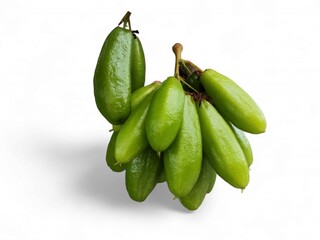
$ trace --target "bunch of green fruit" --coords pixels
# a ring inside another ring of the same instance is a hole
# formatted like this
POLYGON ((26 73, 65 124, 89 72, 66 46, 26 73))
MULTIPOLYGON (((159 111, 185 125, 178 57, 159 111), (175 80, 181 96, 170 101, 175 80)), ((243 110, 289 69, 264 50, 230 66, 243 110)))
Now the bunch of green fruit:
POLYGON ((170 76, 162 82, 157 81, 145 86, 145 59, 141 42, 136 35, 139 31, 132 31, 128 12, 121 21, 122 27, 116 27, 108 36, 103 45, 97 64, 94 77, 94 93, 97 106, 101 113, 113 126, 113 133, 108 146, 106 160, 109 167, 116 172, 125 171, 126 189, 132 199, 141 202, 145 200, 155 187, 157 183, 166 182, 171 193, 189 210, 195 210, 201 205, 207 193, 211 191, 215 183, 216 174, 232 186, 241 189, 245 189, 249 182, 249 168, 253 160, 252 149, 243 131, 255 134, 263 133, 266 128, 266 120, 261 110, 252 98, 239 86, 229 78, 211 69, 203 71, 193 63, 181 58, 182 44, 176 44, 172 47, 176 57, 174 76, 170 76))

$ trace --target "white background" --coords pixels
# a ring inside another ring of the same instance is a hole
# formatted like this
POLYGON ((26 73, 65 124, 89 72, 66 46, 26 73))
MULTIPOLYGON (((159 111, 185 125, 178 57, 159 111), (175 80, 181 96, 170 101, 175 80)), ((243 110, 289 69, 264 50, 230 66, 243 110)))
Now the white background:
POLYGON ((192 0, 156 1, 57 0, 53 1, 35 0, 1 0, 0 9, 0 239, 50 240, 75 239, 205 239, 211 237, 215 239, 320 239, 320 233, 320 135, 319 125, 320 117, 319 97, 320 83, 320 5, 318 0, 270 0, 262 1, 250 0, 196 1, 192 0), (250 93, 264 111, 268 121, 267 133, 260 135, 249 135, 255 158, 251 170, 251 181, 244 193, 231 187, 219 178, 212 193, 208 195, 199 210, 191 213, 184 209, 177 200, 173 200, 165 184, 159 185, 144 203, 134 203, 126 193, 123 174, 110 172, 105 163, 105 153, 110 134, 110 126, 96 109, 93 94, 93 74, 98 55, 105 37, 118 23, 128 9, 132 12, 131 20, 133 29, 139 29, 147 61, 147 83, 157 80, 163 80, 174 72, 174 56, 170 48, 176 42, 181 42, 184 46, 183 58, 191 60, 204 69, 212 68, 230 77, 250 93))

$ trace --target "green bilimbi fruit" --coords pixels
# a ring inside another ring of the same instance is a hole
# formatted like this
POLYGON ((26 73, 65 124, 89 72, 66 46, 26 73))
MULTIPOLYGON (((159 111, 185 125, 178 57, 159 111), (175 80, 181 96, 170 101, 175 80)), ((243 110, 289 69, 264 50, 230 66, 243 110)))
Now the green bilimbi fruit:
POLYGON ((102 115, 112 124, 116 125, 123 124, 129 115, 131 110, 131 96, 132 84, 131 75, 132 47, 134 38, 131 31, 120 27, 115 27, 111 32, 106 39, 101 50, 96 67, 94 75, 94 92, 96 104, 102 115))
POLYGON ((200 124, 195 103, 190 95, 185 95, 183 115, 181 126, 177 135, 170 147, 164 152, 164 164, 166 179, 170 191, 177 197, 181 197, 186 195, 190 192, 197 181, 201 170, 202 154, 202 144, 200 124))
POLYGON ((212 97, 214 104, 218 111, 234 125, 238 128, 242 130, 247 132, 256 134, 265 132, 266 128, 266 121, 265 117, 263 113, 259 107, 251 97, 239 86, 233 81, 227 77, 211 69, 206 69, 200 77, 200 81, 209 96, 212 97))
POLYGON ((148 145, 147 136, 146 138, 144 123, 145 125, 145 120, 149 107, 152 98, 154 94, 150 93, 132 113, 120 130, 118 136, 116 140, 115 151, 115 158, 117 162, 122 163, 126 163, 130 161, 144 150, 148 145))
POLYGON ((155 91, 160 87, 161 83, 160 81, 154 81, 154 82, 150 84, 145 86, 138 89, 134 92, 132 93, 131 100, 131 108, 133 112, 135 108, 151 93, 155 91))
POLYGON ((132 49, 132 55, 133 53, 132 60, 131 74, 132 82, 132 92, 133 92, 140 88, 144 86, 145 80, 145 70, 146 68, 145 57, 141 42, 138 36, 134 35, 134 37, 132 49))
POLYGON ((248 167, 250 167, 253 161, 253 155, 251 146, 249 141, 246 136, 244 132, 234 126, 230 123, 229 124, 236 137, 238 141, 240 146, 242 149, 247 161, 248 167))
POLYGON ((121 164, 117 162, 114 156, 115 147, 116 137, 117 139, 118 132, 114 131, 109 142, 106 155, 106 160, 107 164, 110 168, 112 170, 115 172, 120 172, 124 170, 125 170, 126 166, 125 164, 121 164))
POLYGON ((228 124, 215 108, 206 100, 202 100, 198 112, 200 121, 204 152, 208 158, 214 169, 219 176, 231 185, 237 188, 245 189, 249 182, 249 171, 247 162, 244 154, 233 132, 228 124))
POLYGON ((202 165, 200 175, 198 179, 191 192, 185 196, 184 197, 180 197, 179 199, 183 206, 190 210, 195 210, 199 208, 199 207, 202 203, 210 187, 213 188, 214 183, 214 181, 212 186, 212 179, 216 180, 215 179, 216 174, 212 167, 206 158, 204 158, 202 162, 202 165))
POLYGON ((128 164, 125 177, 126 179, 126 188, 129 195, 133 200, 140 202, 144 201, 152 191, 158 182, 159 177, 163 166, 156 152, 155 152, 149 147, 148 147, 128 164))
POLYGON ((168 148, 175 138, 179 130, 182 121, 184 101, 184 92, 182 87, 179 81, 174 77, 168 77, 162 84, 156 92, 151 102, 148 112, 146 120, 146 134, 150 145, 156 152, 161 152, 168 148))

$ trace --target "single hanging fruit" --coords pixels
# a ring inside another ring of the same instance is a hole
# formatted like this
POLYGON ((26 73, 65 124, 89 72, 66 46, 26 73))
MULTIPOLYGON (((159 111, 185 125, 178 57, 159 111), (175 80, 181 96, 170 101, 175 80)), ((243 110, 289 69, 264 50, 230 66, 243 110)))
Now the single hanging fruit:
POLYGON ((138 37, 134 35, 131 30, 130 17, 131 12, 127 12, 121 21, 124 25, 123 27, 117 27, 113 29, 107 37, 102 47, 97 63, 94 75, 94 92, 96 104, 102 115, 113 125, 120 125, 124 123, 128 117, 131 111, 131 93, 144 85, 145 79, 145 60, 142 46, 138 37), (129 29, 125 29, 127 24, 129 24, 129 29))
POLYGON ((214 107, 207 101, 203 99, 198 110, 200 121, 204 152, 218 175, 231 185, 237 188, 245 189, 249 182, 249 173, 247 161, 241 148, 236 138, 229 125, 214 107))
POLYGON ((177 135, 173 142, 165 152, 164 150, 164 163, 166 179, 170 191, 177 197, 181 197, 186 195, 190 192, 197 181, 201 170, 202 154, 202 144, 200 124, 195 103, 190 95, 185 95, 183 118, 181 126, 177 135))
POLYGON ((159 158, 156 152, 155 152, 149 147, 148 147, 128 164, 125 177, 126 183, 126 188, 129 195, 133 200, 140 202, 144 201, 152 191, 158 182, 159 177, 163 167, 162 163, 159 158))
POLYGON ((207 69, 202 73, 200 77, 200 81, 209 96, 212 97, 214 105, 220 113, 234 125, 240 129, 247 132, 256 134, 265 132, 266 128, 266 121, 265 117, 263 113, 259 107, 251 97, 239 86, 233 81, 227 77, 211 69, 207 69))
POLYGON ((156 152, 161 152, 168 148, 175 138, 179 130, 182 120, 185 95, 181 85, 179 81, 174 77, 169 77, 164 81, 160 87, 156 92, 151 102, 146 119, 146 134, 150 145, 156 152))
POLYGON ((126 163, 131 161, 135 157, 141 153, 148 145, 147 136, 146 138, 144 123, 145 125, 145 120, 149 107, 152 98, 154 94, 150 93, 132 113, 120 130, 118 136, 116 140, 115 151, 115 158, 117 162, 122 163, 126 163))
POLYGON ((133 35, 130 30, 124 29, 120 27, 116 27, 108 36, 104 43, 101 51, 99 57, 95 71, 94 78, 94 93, 97 106, 102 115, 112 124, 116 125, 123 124, 129 115, 131 108, 131 64, 133 35))

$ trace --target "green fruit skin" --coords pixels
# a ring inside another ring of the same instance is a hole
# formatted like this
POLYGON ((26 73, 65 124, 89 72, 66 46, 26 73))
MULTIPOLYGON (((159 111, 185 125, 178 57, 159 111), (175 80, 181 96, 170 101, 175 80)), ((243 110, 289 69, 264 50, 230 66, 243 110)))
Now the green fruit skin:
MULTIPOLYGON (((158 183, 162 183, 166 181, 166 178, 165 171, 164 167, 163 167, 158 180, 158 183)), ((158 151, 158 155, 160 158, 161 163, 162 161, 162 165, 164 165, 163 153, 159 153, 158 151)))
POLYGON ((117 132, 121 129, 122 125, 112 125, 112 130, 115 132, 117 132))
POLYGON ((209 187, 213 178, 214 180, 216 175, 212 167, 208 161, 208 160, 204 158, 202 164, 200 175, 198 179, 191 192, 185 196, 180 198, 179 199, 183 206, 190 210, 195 210, 199 208, 203 201, 207 193, 209 187))
POLYGON ((114 156, 115 146, 116 139, 118 134, 119 133, 115 131, 112 135, 108 145, 106 156, 106 161, 108 166, 109 166, 112 171, 116 172, 120 172, 126 169, 126 164, 119 164, 116 160, 114 156))
POLYGON ((163 169, 160 174, 158 181, 158 183, 162 183, 166 181, 166 177, 164 169, 163 169))
POLYGON ((185 95, 182 87, 180 83, 177 79, 173 77, 168 77, 162 84, 156 92, 151 102, 149 110, 147 115, 146 122, 146 133, 149 143, 154 150, 158 152, 162 152, 168 148, 175 138, 179 130, 182 120, 184 104, 185 95))
POLYGON ((169 189, 176 197, 181 197, 186 195, 190 192, 197 181, 201 170, 202 154, 202 144, 200 124, 195 103, 190 95, 186 95, 185 98, 182 124, 174 141, 166 151, 164 151, 164 164, 166 179, 169 189))
POLYGON ((253 161, 253 156, 252 149, 250 143, 245 134, 243 131, 237 128, 230 123, 229 122, 230 127, 235 135, 241 148, 242 148, 244 155, 245 155, 248 166, 249 167, 252 165, 253 161))
POLYGON ((140 39, 136 36, 134 36, 134 38, 132 48, 132 66, 131 70, 132 86, 132 92, 133 92, 140 88, 144 86, 145 80, 145 76, 146 66, 145 57, 142 45, 140 39))
POLYGON ((208 158, 214 169, 219 176, 231 185, 237 188, 245 189, 249 182, 249 170, 245 156, 237 140, 229 125, 213 106, 207 101, 203 99, 198 110, 200 121, 204 152, 208 158))
POLYGON ((213 102, 218 111, 234 125, 238 128, 242 130, 247 132, 256 134, 265 132, 266 128, 266 120, 264 114, 254 100, 239 86, 235 82, 223 75, 211 69, 206 69, 200 77, 200 81, 209 96, 213 98, 213 102))
POLYGON ((148 145, 147 138, 145 132, 145 120, 148 110, 153 94, 151 93, 141 103, 132 113, 120 130, 118 136, 116 140, 115 153, 115 157, 118 163, 126 163, 130 161, 144 150, 148 145))
POLYGON ((161 86, 161 82, 159 81, 154 81, 154 82, 150 84, 138 89, 134 92, 132 93, 131 100, 131 108, 133 112, 135 108, 151 93, 155 91, 161 86))
MULTIPOLYGON (((209 185, 208 186, 207 193, 210 193, 212 190, 215 184, 216 180, 216 175, 217 175, 211 164, 210 165, 211 169, 210 170, 211 173, 210 174, 211 177, 208 178, 209 185)), ((203 157, 205 161, 207 161, 209 164, 210 162, 206 156, 204 154, 204 157, 203 157)))
POLYGON ((128 165, 126 169, 125 182, 126 180, 126 188, 129 195, 133 200, 140 202, 144 201, 152 191, 158 182, 159 177, 163 166, 156 152, 155 152, 149 147, 141 153, 131 161, 128 165))
POLYGON ((131 54, 133 38, 131 31, 118 27, 116 27, 107 37, 104 43, 99 56, 94 75, 94 92, 96 104, 102 115, 112 124, 116 125, 123 124, 129 115, 131 110, 131 60, 132 54, 131 54))

